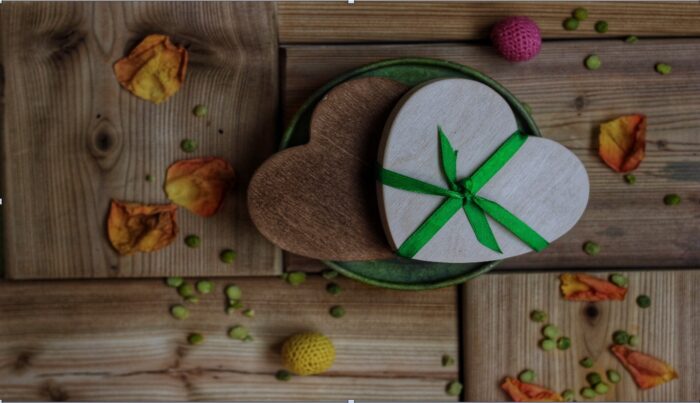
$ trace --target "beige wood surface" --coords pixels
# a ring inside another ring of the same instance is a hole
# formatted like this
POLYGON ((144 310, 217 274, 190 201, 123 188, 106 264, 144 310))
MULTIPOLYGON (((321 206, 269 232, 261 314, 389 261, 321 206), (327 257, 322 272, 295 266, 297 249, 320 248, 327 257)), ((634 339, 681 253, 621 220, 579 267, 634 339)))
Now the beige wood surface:
POLYGON ((190 318, 180 322, 169 315, 168 307, 181 300, 175 291, 158 280, 135 280, 39 282, 0 282, 0 395, 6 400, 254 400, 329 400, 352 399, 377 400, 456 400, 444 394, 445 383, 457 377, 457 366, 441 367, 441 356, 446 353, 456 358, 458 349, 457 298, 454 288, 416 294, 378 289, 343 279, 336 280, 344 289, 340 295, 332 296, 324 291, 326 280, 316 276, 296 288, 277 278, 240 278, 216 280, 216 291, 202 297, 200 304, 190 308, 190 318), (324 375, 304 378, 296 377, 287 383, 276 381, 273 374, 281 367, 279 348, 285 338, 297 331, 318 330, 332 339, 337 351, 337 359, 332 369, 324 375), (234 282, 242 288, 244 304, 255 309, 255 318, 224 314, 223 286, 234 282), (226 338, 226 330, 237 323, 247 326, 255 340, 249 344, 226 338), (190 346, 185 342, 188 332, 202 332, 207 339, 201 346, 190 346), (338 319, 329 316, 328 309, 335 304, 346 308, 346 316, 338 319))
POLYGON ((506 16, 525 15, 535 20, 540 27, 544 38, 603 37, 592 28, 597 20, 606 20, 609 24, 608 37, 623 37, 630 34, 653 37, 668 36, 697 36, 700 32, 697 22, 700 17, 700 7, 693 1, 671 3, 667 2, 472 2, 404 2, 399 5, 390 2, 358 1, 351 5, 344 2, 282 2, 277 5, 280 43, 328 43, 446 41, 480 40, 487 39, 491 25, 506 16), (586 7, 590 17, 575 31, 565 31, 561 25, 576 7, 586 7))
MULTIPOLYGON (((591 189, 589 205, 582 219, 574 229, 543 252, 510 259, 498 268, 631 267, 656 267, 693 266, 700 260, 700 228, 697 218, 700 214, 700 141, 697 134, 700 126, 700 76, 696 70, 700 59, 700 39, 667 39, 663 40, 641 40, 633 46, 618 40, 598 41, 568 41, 546 42, 540 55, 532 61, 521 65, 508 63, 494 54, 489 46, 459 45, 292 46, 285 48, 285 114, 288 119, 306 98, 321 85, 341 73, 374 61, 398 57, 421 56, 445 59, 471 66, 493 77, 532 107, 535 120, 545 136, 558 141, 571 150, 582 160, 589 174, 591 189), (647 156, 636 173, 637 183, 633 186, 627 185, 621 176, 602 163, 597 154, 597 129, 600 123, 631 112, 648 115, 647 156), (583 60, 590 52, 599 54, 604 66, 592 72, 584 68, 583 60), (601 244, 601 253, 595 257, 585 256, 580 247, 589 239, 601 244), (679 206, 669 207, 661 202, 666 193, 678 193, 684 200, 679 206), (673 66, 673 73, 665 77, 654 72, 654 64, 663 61, 673 66)), ((319 268, 317 264, 302 264, 306 269, 319 268)))
POLYGON ((245 190, 254 168, 273 151, 277 92, 277 49, 273 5, 266 3, 63 3, 41 4, 4 4, 1 11, 2 63, 6 80, 3 134, 3 212, 5 220, 5 258, 7 275, 12 278, 141 277, 171 275, 270 275, 279 271, 274 248, 258 234, 247 216, 245 190), (205 219, 180 209, 177 216, 181 231, 173 246, 158 252, 119 258, 106 239, 106 216, 111 198, 137 202, 166 202, 162 186, 167 166, 178 159, 213 155, 228 159, 236 171, 237 183, 217 217, 205 219), (190 61, 184 87, 166 103, 156 106, 131 95, 117 84, 111 66, 148 33, 165 33, 189 49, 190 61), (190 232, 201 235, 204 241, 200 250, 187 250, 181 239, 190 232), (234 266, 219 263, 218 252, 231 247, 239 253, 234 266), (190 155, 180 151, 179 144, 184 137, 199 140, 200 148, 190 155), (208 105, 209 116, 197 119, 191 112, 196 104, 208 105), (145 181, 146 174, 154 175, 154 182, 145 181))
MULTIPOLYGON (((465 285, 463 298, 464 330, 462 341, 464 359, 465 399, 471 401, 501 401, 509 399, 499 386, 505 376, 515 376, 524 369, 530 368, 538 374, 537 383, 559 392, 569 388, 577 392, 577 400, 582 401, 577 391, 586 386, 585 375, 593 370, 602 374, 608 369, 614 369, 622 373, 622 382, 610 388, 610 392, 597 400, 620 401, 681 401, 696 400, 700 394, 700 387, 698 383, 700 347, 696 341, 700 330, 700 306, 696 297, 700 291, 700 271, 668 271, 664 272, 629 272, 629 291, 625 301, 588 303, 564 301, 560 296, 558 274, 494 274, 483 276, 465 285), (671 364, 679 374, 679 379, 646 391, 638 389, 630 376, 608 349, 612 343, 612 333, 618 330, 625 330, 640 337, 641 343, 638 349, 671 364), (549 316, 549 322, 558 326, 562 334, 571 337, 572 346, 569 350, 545 352, 537 346, 542 326, 528 319, 532 309, 543 309, 549 316), (642 293, 651 296, 652 304, 649 309, 640 309, 635 302, 636 297, 642 293), (589 370, 579 365, 578 361, 587 356, 594 360, 595 366, 589 370)), ((596 274, 606 276, 608 272, 596 274)))

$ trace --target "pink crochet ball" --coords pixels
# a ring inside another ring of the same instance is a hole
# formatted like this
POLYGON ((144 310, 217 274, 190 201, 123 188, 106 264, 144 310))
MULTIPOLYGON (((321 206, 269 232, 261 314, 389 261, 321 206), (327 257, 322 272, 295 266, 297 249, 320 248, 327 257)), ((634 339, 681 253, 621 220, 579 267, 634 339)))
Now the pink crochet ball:
POLYGON ((507 60, 517 62, 526 61, 532 59, 540 52, 542 40, 539 27, 532 19, 522 16, 509 17, 495 24, 491 31, 491 40, 497 51, 507 60))

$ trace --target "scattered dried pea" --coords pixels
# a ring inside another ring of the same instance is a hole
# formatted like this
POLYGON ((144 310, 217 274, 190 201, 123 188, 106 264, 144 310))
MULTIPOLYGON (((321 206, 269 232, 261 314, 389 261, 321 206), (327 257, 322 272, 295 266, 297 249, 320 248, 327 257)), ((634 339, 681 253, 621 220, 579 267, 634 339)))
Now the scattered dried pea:
POLYGON ((613 342, 616 344, 620 345, 624 345, 628 344, 630 336, 626 331, 622 330, 618 330, 613 333, 613 342))
POLYGON ((198 333, 191 333, 188 337, 188 343, 192 345, 197 345, 202 344, 204 340, 204 336, 202 334, 198 333))
POLYGON ((241 325, 237 325, 229 329, 228 336, 230 338, 243 341, 247 337, 249 336, 249 330, 245 327, 241 325))
POLYGON ((227 297, 230 301, 229 302, 233 301, 237 301, 241 299, 242 295, 242 290, 237 285, 231 284, 226 287, 225 292, 225 293, 227 297))
POLYGON ((243 303, 239 300, 229 300, 229 308, 233 309, 234 310, 242 309, 243 307, 243 303))
POLYGON ((183 139, 180 144, 180 146, 181 150, 187 153, 189 153, 193 152, 198 148, 198 144, 196 140, 187 138, 189 139, 183 139))
POLYGON ((600 382, 594 386, 594 390, 596 394, 601 395, 603 395, 607 393, 609 389, 608 385, 602 382, 600 382))
POLYGON ((651 306, 651 300, 649 296, 645 295, 639 295, 636 300, 637 305, 641 308, 647 308, 651 306))
POLYGON ((245 316, 251 318, 255 316, 255 312, 254 310, 249 308, 250 309, 246 309, 241 313, 245 316))
POLYGON ((463 386, 459 381, 455 380, 449 382, 446 387, 446 391, 447 395, 452 396, 457 396, 461 394, 463 387, 463 386))
POLYGON ((522 382, 528 383, 532 383, 535 380, 536 376, 535 372, 529 369, 526 369, 519 374, 518 379, 522 382))
POLYGON ((608 30, 608 23, 605 21, 597 21, 595 25, 595 31, 599 33, 606 33, 608 30))
POLYGON ((221 252, 219 257, 222 262, 228 264, 232 264, 234 261, 236 257, 236 252, 230 249, 226 249, 221 252))
POLYGON ((336 271, 331 269, 327 269, 322 272, 322 277, 328 280, 331 280, 337 277, 339 273, 336 271))
POLYGON ((628 286, 628 278, 619 273, 615 273, 610 276, 610 282, 611 282, 616 285, 623 288, 627 288, 628 286))
POLYGON ((286 278, 286 280, 289 284, 293 286, 297 286, 305 282, 306 280, 306 273, 302 272, 289 272, 286 278))
POLYGON ((198 304, 200 300, 199 301, 199 297, 195 296, 189 296, 185 298, 185 302, 193 304, 198 304))
POLYGON ((571 18, 568 18, 564 21, 563 26, 567 31, 572 31, 577 29, 579 25, 579 20, 569 17, 571 18))
POLYGON ((545 326, 542 330, 542 334, 547 338, 552 339, 556 339, 559 335, 559 329, 555 326, 550 324, 545 326))
POLYGON ((573 401, 575 397, 575 396, 574 392, 570 389, 566 389, 568 390, 564 390, 561 395, 564 401, 569 402, 573 401))
POLYGON ((196 105, 194 109, 193 110, 193 114, 198 117, 203 117, 207 115, 208 113, 208 109, 206 106, 202 105, 196 105))
POLYGON ((633 35, 629 35, 625 40, 626 43, 634 44, 635 43, 638 41, 638 37, 633 35))
POLYGON ((584 367, 585 368, 592 368, 594 364, 593 360, 589 357, 585 357, 585 358, 580 361, 579 360, 580 365, 584 367))
POLYGON ((614 370, 607 370, 606 373, 607 378, 611 383, 616 384, 620 382, 621 378, 620 373, 614 370))
POLYGON ((455 359, 451 356, 447 354, 444 354, 442 357, 441 362, 443 367, 451 366, 455 364, 455 359))
POLYGON ((213 291, 214 287, 214 285, 211 281, 207 280, 201 280, 196 283, 196 287, 198 292, 203 294, 207 294, 213 291))
POLYGON ((289 371, 283 370, 278 370, 275 375, 275 378, 279 381, 289 381, 292 377, 291 373, 289 371))
POLYGON ((550 339, 547 338, 540 341, 540 346, 543 350, 548 351, 550 351, 556 348, 556 343, 554 340, 550 339))
POLYGON ((639 346, 640 342, 640 340, 638 336, 636 335, 630 335, 630 337, 628 341, 628 344, 633 347, 635 347, 639 346))
POLYGON ((626 174, 625 176, 624 174, 624 179, 628 184, 633 185, 636 183, 636 176, 632 174, 626 174))
POLYGON ((334 283, 330 283, 326 286, 326 290, 329 294, 334 295, 338 295, 342 290, 340 286, 338 284, 334 283))
POLYGON ((566 350, 570 348, 571 346, 571 341, 569 337, 562 337, 557 340, 557 348, 560 350, 566 350))
POLYGON ((184 241, 187 246, 191 248, 196 248, 200 246, 201 244, 201 239, 199 236, 195 235, 192 234, 185 237, 184 241))
POLYGON ((583 387, 580 392, 581 396, 587 399, 590 399, 595 398, 596 394, 594 390, 592 388, 588 387, 583 387))
POLYGON ((178 287, 178 292, 181 297, 186 298, 193 296, 195 296, 195 289, 190 283, 184 282, 178 287))
POLYGON ((592 241, 588 241, 584 243, 583 248, 584 252, 590 256, 594 256, 600 253, 600 246, 596 243, 592 241))
POLYGON ((665 196, 663 200, 664 204, 671 206, 680 204, 681 200, 680 196, 677 194, 669 194, 665 196))
POLYGON ((580 7, 574 10, 572 14, 575 19, 579 21, 583 21, 587 19, 588 17, 588 10, 584 8, 580 7))
POLYGON ((592 70, 596 70, 600 68, 602 64, 600 57, 594 54, 587 56, 585 60, 585 65, 587 69, 592 70))
POLYGON ((530 315, 531 320, 532 320, 539 323, 544 322, 547 320, 547 315, 544 311, 538 310, 533 310, 530 315))
POLYGON ((602 380, 601 375, 596 372, 592 372, 587 374, 586 379, 588 383, 592 386, 594 386, 601 382, 602 380))
POLYGON ((334 306, 330 308, 329 312, 332 317, 337 318, 341 318, 346 315, 345 314, 345 309, 341 306, 334 306))
POLYGON ((182 320, 186 319, 189 315, 189 312, 187 308, 182 305, 178 304, 174 305, 170 308, 170 312, 173 317, 177 319, 182 320))
POLYGON ((167 286, 171 287, 176 288, 183 284, 184 280, 182 277, 168 277, 167 279, 166 277, 166 282, 167 286))
POLYGON ((670 65, 663 63, 659 63, 655 65, 655 69, 659 74, 664 75, 670 74, 672 69, 670 65))

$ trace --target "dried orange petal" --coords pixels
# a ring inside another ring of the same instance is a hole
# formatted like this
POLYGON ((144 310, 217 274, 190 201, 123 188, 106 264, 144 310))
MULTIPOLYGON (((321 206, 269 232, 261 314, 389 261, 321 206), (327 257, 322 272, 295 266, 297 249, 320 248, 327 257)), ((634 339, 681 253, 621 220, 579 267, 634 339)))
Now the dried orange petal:
POLYGON ((678 378, 678 375, 670 365, 654 357, 637 351, 631 350, 622 345, 614 345, 610 349, 632 376, 636 384, 642 389, 648 389, 678 378))
POLYGON ((510 377, 506 377, 501 387, 511 398, 514 402, 562 402, 565 400, 557 393, 538 385, 525 383, 510 377))
POLYGON ((153 34, 146 37, 128 56, 117 61, 114 66, 114 71, 117 79, 120 84, 135 95, 141 98, 157 104, 164 101, 177 92, 184 81, 188 60, 188 53, 186 49, 174 45, 166 35, 153 34))
POLYGON ((623 116, 607 123, 601 124, 599 138, 599 154, 605 163, 617 172, 628 172, 637 168, 641 162, 645 155, 646 115, 637 115, 623 116))
POLYGON ((571 301, 591 301, 614 300, 624 300, 627 292, 626 288, 620 287, 606 280, 600 279, 596 277, 584 274, 575 274, 565 273, 560 276, 561 283, 560 288, 565 299, 571 301))
POLYGON ((129 255, 135 252, 149 252, 163 248, 171 243, 175 238, 178 232, 175 214, 177 206, 173 204, 155 205, 150 205, 134 203, 125 203, 112 200, 107 224, 109 241, 120 255, 129 255))
POLYGON ((211 157, 183 160, 174 163, 168 168, 166 177, 165 190, 168 198, 175 203, 201 216, 210 216, 216 213, 222 204, 226 192, 233 183, 234 171, 230 164, 221 158, 211 157))

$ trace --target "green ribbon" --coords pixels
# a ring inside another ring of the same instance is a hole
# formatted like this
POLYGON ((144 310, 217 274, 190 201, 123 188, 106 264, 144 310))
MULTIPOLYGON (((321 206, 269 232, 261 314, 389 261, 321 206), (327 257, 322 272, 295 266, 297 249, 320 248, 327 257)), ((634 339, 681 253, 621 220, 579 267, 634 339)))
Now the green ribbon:
POLYGON ((378 180, 385 185, 412 192, 446 197, 443 202, 404 242, 398 249, 397 255, 412 259, 459 210, 463 210, 479 243, 498 253, 502 252, 488 223, 486 216, 487 214, 538 253, 550 244, 529 226, 497 203, 479 196, 477 192, 512 158, 529 137, 517 130, 470 176, 458 181, 456 177, 456 154, 443 130, 438 125, 441 167, 449 188, 443 188, 379 167, 378 180))

